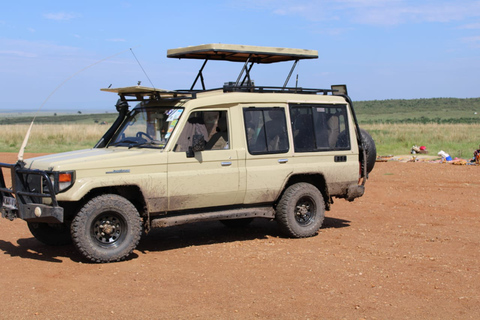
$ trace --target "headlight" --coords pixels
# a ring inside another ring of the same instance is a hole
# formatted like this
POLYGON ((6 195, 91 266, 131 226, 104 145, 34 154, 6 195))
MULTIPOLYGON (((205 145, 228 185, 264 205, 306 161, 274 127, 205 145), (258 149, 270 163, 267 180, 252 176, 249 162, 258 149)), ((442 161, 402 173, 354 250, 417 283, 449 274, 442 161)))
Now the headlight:
POLYGON ((59 172, 58 175, 58 191, 61 192, 67 189, 73 185, 74 181, 74 172, 59 172))
MULTIPOLYGON (((65 191, 73 185, 75 180, 75 176, 74 171, 67 171, 65 172, 53 172, 49 174, 50 179, 52 183, 53 189, 56 193, 62 192, 65 191)), ((44 186, 43 184, 44 191, 48 191, 48 186, 46 182, 44 180, 44 186)))

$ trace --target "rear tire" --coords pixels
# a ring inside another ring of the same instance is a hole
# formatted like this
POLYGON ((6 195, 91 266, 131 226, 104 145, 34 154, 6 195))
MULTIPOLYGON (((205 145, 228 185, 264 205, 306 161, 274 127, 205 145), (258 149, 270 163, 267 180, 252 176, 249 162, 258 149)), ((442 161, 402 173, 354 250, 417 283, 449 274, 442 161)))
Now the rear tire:
POLYGON ((279 202, 276 209, 276 219, 282 232, 289 237, 300 238, 313 236, 317 234, 324 221, 325 205, 324 199, 322 194, 314 185, 307 183, 297 183, 287 188, 279 202))
POLYGON ((94 198, 87 202, 75 217, 72 223, 71 230, 73 242, 81 254, 86 258, 94 262, 108 262, 124 260, 136 247, 142 235, 142 221, 136 208, 130 201, 118 195, 112 194, 106 194, 94 198))
POLYGON ((45 223, 27 222, 28 227, 33 236, 39 241, 46 245, 55 246, 61 246, 71 244, 72 240, 70 232, 70 226, 65 223, 53 224, 45 223))

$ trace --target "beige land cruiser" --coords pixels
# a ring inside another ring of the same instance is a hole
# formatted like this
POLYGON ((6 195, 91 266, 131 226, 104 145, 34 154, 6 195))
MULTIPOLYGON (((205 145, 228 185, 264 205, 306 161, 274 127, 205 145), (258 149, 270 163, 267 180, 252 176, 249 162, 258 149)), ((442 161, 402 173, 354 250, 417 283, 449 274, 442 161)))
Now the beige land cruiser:
POLYGON ((334 86, 330 89, 313 89, 287 85, 298 60, 317 58, 317 52, 312 50, 212 44, 169 50, 167 57, 185 59, 204 59, 203 64, 190 89, 170 91, 140 86, 101 90, 117 93, 120 98, 117 103, 118 118, 93 149, 56 154, 19 161, 15 164, 0 164, 4 170, 11 170, 12 181, 7 184, 0 169, 0 194, 2 217, 12 220, 18 218, 25 220, 34 237, 47 245, 62 245, 72 242, 83 256, 96 263, 124 260, 136 247, 143 232, 155 227, 166 227, 207 220, 219 220, 228 226, 248 224, 254 218, 275 219, 287 237, 308 237, 316 234, 322 225, 325 210, 329 210, 334 198, 343 198, 350 201, 363 195, 365 182, 375 162, 375 145, 371 137, 358 126, 351 100, 347 95, 345 86, 334 86), (216 89, 205 89, 203 70, 208 60, 240 61, 243 66, 237 80, 216 89), (257 86, 251 78, 252 65, 292 61, 293 65, 282 87, 257 86))

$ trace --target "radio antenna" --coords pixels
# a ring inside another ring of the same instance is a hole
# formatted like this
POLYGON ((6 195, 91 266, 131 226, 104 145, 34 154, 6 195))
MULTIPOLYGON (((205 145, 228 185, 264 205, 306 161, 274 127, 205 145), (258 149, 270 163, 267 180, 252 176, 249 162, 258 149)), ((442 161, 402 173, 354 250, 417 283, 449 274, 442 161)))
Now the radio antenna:
MULTIPOLYGON (((130 50, 132 54, 136 60, 143 72, 149 81, 152 87, 155 89, 155 86, 144 69, 134 53, 132 48, 130 48, 130 50)), ((140 82, 139 80, 139 84, 140 86, 140 82)))
POLYGON ((23 162, 24 152, 27 145, 28 141, 33 125, 38 113, 44 106, 53 94, 57 91, 66 83, 71 79, 80 73, 104 61, 121 54, 128 50, 124 50, 120 52, 105 58, 97 61, 89 65, 78 71, 66 79, 55 88, 47 97, 43 102, 37 111, 37 114, 33 118, 25 137, 20 148, 17 159, 18 159, 18 162, 23 162))

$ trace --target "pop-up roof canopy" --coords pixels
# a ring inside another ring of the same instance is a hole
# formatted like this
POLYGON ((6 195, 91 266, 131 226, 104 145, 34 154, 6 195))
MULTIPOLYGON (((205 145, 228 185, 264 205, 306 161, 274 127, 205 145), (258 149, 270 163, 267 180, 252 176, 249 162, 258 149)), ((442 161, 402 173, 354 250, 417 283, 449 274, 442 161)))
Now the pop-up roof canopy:
POLYGON ((192 59, 203 59, 205 60, 194 81, 190 89, 192 91, 200 78, 203 90, 205 90, 204 78, 202 72, 208 60, 220 60, 238 62, 244 62, 244 65, 238 77, 234 87, 245 86, 252 86, 252 82, 250 76, 250 72, 254 64, 264 64, 288 61, 295 61, 285 82, 284 86, 285 88, 298 61, 304 59, 313 59, 318 58, 318 52, 314 50, 268 47, 240 45, 222 44, 206 44, 202 45, 183 48, 171 49, 167 51, 167 58, 192 59))
MULTIPOLYGON (((224 44, 203 44, 205 45, 192 46, 168 50, 167 55, 168 58, 188 59, 202 59, 204 62, 189 90, 177 90, 171 91, 140 86, 120 88, 112 88, 100 89, 103 91, 118 93, 123 100, 128 100, 127 98, 138 101, 141 101, 148 97, 154 97, 158 99, 195 98, 196 92, 206 90, 203 75, 203 70, 208 60, 221 60, 235 62, 242 62, 244 65, 235 83, 230 83, 222 88, 228 91, 258 91, 267 92, 266 88, 284 90, 299 60, 308 59, 314 59, 318 58, 318 52, 314 50, 256 46, 224 44), (293 65, 283 87, 255 87, 250 77, 250 72, 254 64, 269 64, 287 61, 294 61, 293 65), (199 78, 201 82, 202 90, 193 90, 199 78)), ((321 89, 308 89, 302 88, 298 90, 295 86, 295 92, 300 91, 307 93, 330 92, 329 90, 321 89)))
POLYGON ((204 44, 206 45, 192 46, 183 48, 171 49, 167 51, 167 58, 193 59, 224 60, 238 62, 271 63, 286 61, 295 61, 303 59, 313 59, 318 58, 318 51, 314 50, 298 49, 270 47, 239 45, 223 44, 204 44))

